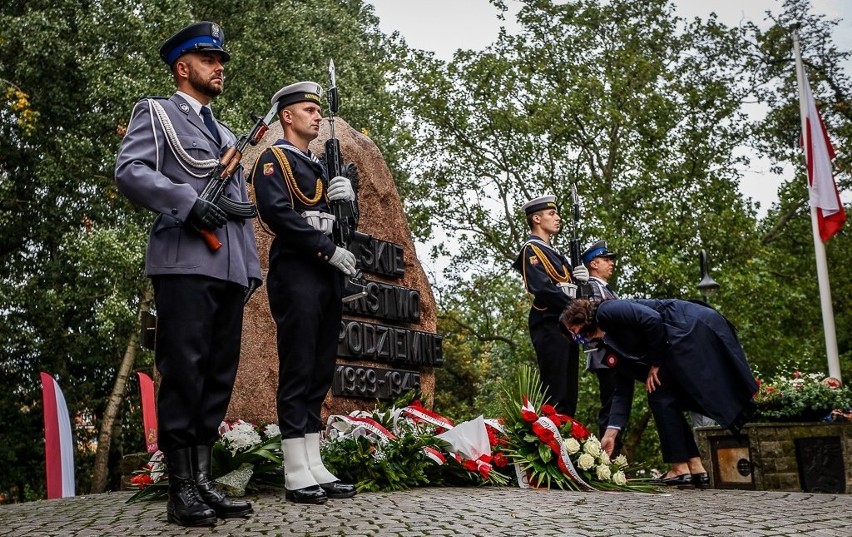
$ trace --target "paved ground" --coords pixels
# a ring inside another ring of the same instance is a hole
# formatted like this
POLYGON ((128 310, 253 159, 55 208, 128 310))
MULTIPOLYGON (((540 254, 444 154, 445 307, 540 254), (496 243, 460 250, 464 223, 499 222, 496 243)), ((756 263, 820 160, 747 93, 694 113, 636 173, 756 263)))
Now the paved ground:
POLYGON ((623 535, 656 537, 711 536, 790 536, 849 537, 852 533, 852 495, 708 490, 689 490, 660 494, 618 493, 590 493, 502 488, 422 488, 407 492, 359 494, 353 499, 332 501, 322 506, 303 506, 286 502, 281 494, 269 493, 251 497, 257 513, 249 518, 220 521, 215 528, 189 529, 165 523, 165 501, 125 504, 131 493, 122 492, 0 506, 0 536, 120 536, 125 537, 195 535, 236 536, 441 536, 456 535, 489 537, 538 535, 581 536, 623 535))

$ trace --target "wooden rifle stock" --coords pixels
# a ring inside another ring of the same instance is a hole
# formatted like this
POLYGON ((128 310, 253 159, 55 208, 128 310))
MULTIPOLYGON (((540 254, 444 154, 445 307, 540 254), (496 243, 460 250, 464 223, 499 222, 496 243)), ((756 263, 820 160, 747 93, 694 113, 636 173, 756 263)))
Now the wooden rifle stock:
MULTIPOLYGON (((254 125, 249 133, 240 137, 234 145, 228 147, 211 173, 210 180, 200 195, 207 201, 218 204, 229 179, 236 171, 240 164, 243 153, 248 145, 257 145, 268 130, 268 126, 277 112, 277 104, 274 104, 263 118, 259 118, 251 114, 254 125)), ((218 239, 214 230, 209 230, 194 226, 212 252, 220 249, 222 244, 218 239)))
POLYGON ((200 228, 196 226, 196 229, 200 234, 210 250, 215 252, 221 248, 222 244, 218 239, 214 231, 200 228))

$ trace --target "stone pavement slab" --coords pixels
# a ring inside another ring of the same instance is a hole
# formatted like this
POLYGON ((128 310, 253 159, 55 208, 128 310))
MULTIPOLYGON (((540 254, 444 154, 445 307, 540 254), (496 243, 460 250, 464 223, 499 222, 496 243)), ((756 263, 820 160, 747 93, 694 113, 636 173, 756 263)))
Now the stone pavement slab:
POLYGON ((249 518, 222 520, 213 528, 185 528, 166 523, 165 501, 126 504, 130 491, 0 506, 0 535, 35 537, 73 536, 88 537, 136 537, 193 535, 266 537, 289 536, 345 537, 378 536, 400 537, 461 535, 479 537, 528 536, 599 537, 621 535, 657 537, 692 536, 776 537, 785 536, 844 537, 852 536, 852 495, 716 490, 683 490, 659 494, 583 492, 505 488, 423 488, 392 493, 362 493, 351 499, 331 501, 321 506, 296 505, 285 501, 282 494, 272 492, 249 496, 257 512, 249 518))

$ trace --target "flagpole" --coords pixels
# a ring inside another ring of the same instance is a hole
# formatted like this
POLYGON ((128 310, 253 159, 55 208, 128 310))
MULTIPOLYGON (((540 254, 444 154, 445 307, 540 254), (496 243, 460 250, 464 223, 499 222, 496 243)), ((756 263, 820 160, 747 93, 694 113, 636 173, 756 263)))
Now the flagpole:
MULTIPOLYGON (((817 212, 817 207, 809 202, 820 299, 828 365, 829 375, 842 381, 839 360, 839 356, 833 310, 825 246, 820 236, 817 212)), ((805 97, 805 79, 803 62, 801 56, 797 24, 792 31, 793 46, 796 64, 797 79, 799 88, 800 112, 802 131, 803 146, 806 158, 806 168, 808 159, 807 128, 807 105, 805 97)))

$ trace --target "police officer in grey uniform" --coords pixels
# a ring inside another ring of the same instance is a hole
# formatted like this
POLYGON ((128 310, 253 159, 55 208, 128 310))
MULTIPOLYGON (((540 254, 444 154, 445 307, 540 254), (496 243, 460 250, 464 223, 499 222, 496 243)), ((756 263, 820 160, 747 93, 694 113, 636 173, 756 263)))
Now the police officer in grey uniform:
POLYGON ((340 177, 328 178, 324 164, 308 149, 309 143, 317 137, 321 120, 321 86, 312 82, 300 82, 283 87, 272 98, 272 104, 277 105, 284 136, 259 156, 252 173, 259 212, 263 221, 275 235, 270 250, 267 290, 272 314, 276 322, 279 363, 279 379, 276 399, 284 460, 286 499, 298 503, 323 503, 329 498, 346 498, 355 495, 354 485, 342 482, 326 469, 320 456, 321 407, 323 401, 332 384, 336 358, 338 333, 341 321, 344 277, 355 274, 355 256, 345 248, 335 245, 331 237, 334 221, 329 202, 337 200, 355 201, 355 194, 348 178, 340 177))
POLYGON ((579 347, 574 341, 564 336, 559 325, 559 315, 576 295, 577 287, 575 280, 585 284, 588 278, 588 270, 582 265, 572 268, 568 259, 552 245, 551 238, 560 231, 561 220, 554 195, 546 195, 529 201, 522 206, 531 232, 512 267, 522 275, 525 287, 533 297, 528 321, 531 339, 535 350, 541 379, 550 401, 560 413, 575 416, 578 398, 579 364, 579 347))
MULTIPOLYGON (((589 298, 596 300, 617 299, 618 297, 609 285, 609 280, 612 275, 617 254, 608 250, 606 241, 601 240, 595 242, 582 252, 581 257, 584 265, 588 268, 589 276, 588 288, 590 292, 589 298)), ((597 376, 599 383, 599 392, 601 405, 598 418, 600 438, 606 432, 612 400, 616 385, 616 365, 618 358, 615 353, 610 350, 594 348, 586 351, 587 359, 587 368, 597 376)), ((615 442, 615 447, 612 454, 613 458, 619 454, 623 445, 622 436, 619 432, 615 442)))
MULTIPOLYGON (((144 98, 137 103, 118 153, 115 172, 118 189, 133 201, 157 213, 150 235, 146 255, 146 274, 152 278, 158 319, 156 338, 156 364, 161 376, 158 398, 158 444, 166 456, 169 478, 168 521, 187 526, 214 525, 217 517, 242 517, 254 512, 249 502, 231 500, 215 487, 210 478, 210 454, 229 403, 238 366, 244 303, 262 281, 252 222, 231 216, 214 203, 198 198, 223 150, 236 141, 232 132, 213 118, 209 104, 223 89, 224 64, 231 56, 224 48, 224 31, 216 23, 200 22, 189 25, 170 37, 161 47, 160 55, 173 74, 177 91, 169 98, 144 98), (212 231, 223 246, 212 251, 198 230, 212 231)), ((235 202, 249 202, 242 170, 236 171, 224 194, 235 202)))

